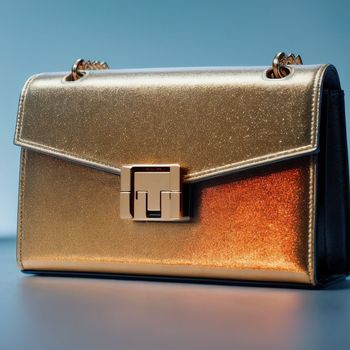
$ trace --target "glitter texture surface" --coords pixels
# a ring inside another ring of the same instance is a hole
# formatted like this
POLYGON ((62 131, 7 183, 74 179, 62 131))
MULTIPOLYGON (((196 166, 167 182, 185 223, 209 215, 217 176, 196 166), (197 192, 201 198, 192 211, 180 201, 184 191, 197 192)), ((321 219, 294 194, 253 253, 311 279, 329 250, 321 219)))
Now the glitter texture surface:
POLYGON ((282 164, 278 164, 196 184, 193 188, 193 199, 194 217, 189 223, 145 223, 119 219, 119 176, 110 174, 33 152, 27 152, 23 185, 27 188, 22 199, 18 257, 24 269, 80 271, 227 278, 262 280, 277 280, 308 281, 308 224, 309 176, 310 158, 302 158, 282 164))
POLYGON ((317 140, 319 85, 328 66, 296 66, 286 79, 266 79, 265 74, 266 66, 246 69, 232 67, 228 68, 124 71, 108 71, 89 72, 84 78, 72 83, 64 82, 64 74, 42 74, 29 81, 22 95, 17 124, 16 142, 20 145, 116 173, 122 165, 135 164, 178 164, 187 169, 186 181, 194 181, 237 170, 311 152, 317 147, 317 140))
POLYGON ((255 170, 244 176, 234 176, 222 183, 215 181, 200 187, 199 228, 201 233, 198 242, 192 249, 192 253, 198 254, 204 262, 209 263, 215 261, 220 265, 229 264, 230 268, 245 269, 278 269, 298 271, 305 271, 307 263, 306 258, 307 254, 308 202, 308 187, 309 175, 307 163, 304 159, 285 168, 276 165, 264 170, 255 170))

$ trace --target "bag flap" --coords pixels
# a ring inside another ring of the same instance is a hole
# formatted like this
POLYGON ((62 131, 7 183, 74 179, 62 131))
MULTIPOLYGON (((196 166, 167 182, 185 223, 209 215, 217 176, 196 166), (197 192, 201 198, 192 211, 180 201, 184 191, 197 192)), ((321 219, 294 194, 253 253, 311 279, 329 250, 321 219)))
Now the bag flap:
POLYGON ((215 68, 89 71, 80 79, 74 82, 65 80, 67 73, 38 74, 28 80, 21 94, 15 139, 15 143, 24 147, 85 164, 118 174, 122 165, 131 164, 147 164, 177 163, 187 169, 186 181, 191 182, 255 166, 315 152, 318 146, 318 138, 321 86, 326 71, 335 67, 324 65, 312 66, 292 66, 290 75, 281 79, 270 79, 266 77, 266 67, 248 68, 215 68))

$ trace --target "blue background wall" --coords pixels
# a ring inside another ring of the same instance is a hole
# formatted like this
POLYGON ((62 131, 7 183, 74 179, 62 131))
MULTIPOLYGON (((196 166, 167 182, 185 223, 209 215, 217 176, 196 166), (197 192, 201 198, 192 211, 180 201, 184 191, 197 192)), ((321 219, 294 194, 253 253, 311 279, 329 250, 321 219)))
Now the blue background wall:
POLYGON ((66 71, 75 59, 80 57, 105 60, 114 68, 141 67, 233 65, 269 65, 274 54, 279 51, 301 53, 305 63, 333 63, 338 68, 347 97, 347 115, 350 116, 350 1, 294 1, 290 3, 279 1, 225 1, 221 0, 205 1, 184 0, 164 1, 72 1, 62 0, 55 2, 46 0, 18 1, 3 1, 0 6, 0 236, 15 235, 16 223, 19 150, 12 143, 19 93, 26 78, 31 74, 44 71, 66 71))

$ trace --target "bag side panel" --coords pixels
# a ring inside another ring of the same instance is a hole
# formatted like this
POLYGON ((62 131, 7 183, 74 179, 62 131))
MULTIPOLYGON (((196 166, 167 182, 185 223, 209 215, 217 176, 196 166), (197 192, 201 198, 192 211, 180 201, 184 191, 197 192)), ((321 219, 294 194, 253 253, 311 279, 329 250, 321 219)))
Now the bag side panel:
POLYGON ((341 275, 345 277, 349 272, 349 251, 350 247, 349 236, 349 198, 348 165, 345 118, 344 107, 344 95, 342 90, 325 90, 323 94, 323 103, 321 119, 321 150, 319 158, 318 187, 319 196, 317 210, 318 214, 317 241, 317 279, 321 284, 333 279, 338 279, 341 275))

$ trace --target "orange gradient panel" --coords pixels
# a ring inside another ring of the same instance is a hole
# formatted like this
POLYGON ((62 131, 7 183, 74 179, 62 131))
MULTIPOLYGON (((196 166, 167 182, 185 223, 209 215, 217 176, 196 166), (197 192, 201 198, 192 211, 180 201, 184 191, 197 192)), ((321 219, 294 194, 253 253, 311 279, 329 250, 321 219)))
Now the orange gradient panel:
POLYGON ((196 229, 198 238, 191 247, 191 255, 199 257, 204 264, 222 266, 238 269, 258 269, 303 272, 307 270, 308 245, 309 205, 309 160, 303 159, 289 163, 287 166, 276 165, 257 170, 250 171, 244 176, 232 176, 224 181, 216 180, 199 186, 198 193, 200 201, 196 215, 198 222, 196 229))

